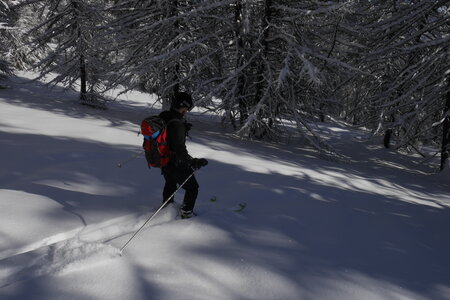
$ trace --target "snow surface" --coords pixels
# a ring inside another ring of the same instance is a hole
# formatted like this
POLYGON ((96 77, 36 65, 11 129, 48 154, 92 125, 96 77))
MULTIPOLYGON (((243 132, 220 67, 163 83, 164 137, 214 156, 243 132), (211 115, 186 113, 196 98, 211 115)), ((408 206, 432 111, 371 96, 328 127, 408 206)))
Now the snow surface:
MULTIPOLYGON (((120 96, 103 112, 77 104, 77 95, 59 88, 47 90, 42 83, 28 81, 34 74, 22 73, 5 84, 9 87, 0 91, 0 299, 450 299, 450 169, 436 175, 419 157, 394 153, 369 140, 366 132, 335 123, 320 125, 332 137, 327 141, 350 159, 346 161, 321 160, 314 150, 300 142, 289 146, 240 140, 223 128, 217 117, 194 110, 188 118, 194 125, 187 147, 193 156, 207 158, 210 163, 196 174, 201 187, 196 208, 199 216, 189 220, 175 220, 177 212, 174 206, 164 209, 125 249, 121 257, 118 251, 130 237, 160 205, 163 181, 158 169, 147 169, 142 156, 127 160, 140 152, 141 138, 137 136, 138 124, 143 117, 157 112, 150 96, 136 92, 120 96)), ((181 202, 181 192, 176 199, 181 202)))

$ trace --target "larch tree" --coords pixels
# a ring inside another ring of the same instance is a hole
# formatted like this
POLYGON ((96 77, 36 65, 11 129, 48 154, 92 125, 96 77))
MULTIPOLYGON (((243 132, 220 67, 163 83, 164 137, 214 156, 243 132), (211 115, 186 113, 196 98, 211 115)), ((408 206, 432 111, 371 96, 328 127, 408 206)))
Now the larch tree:
POLYGON ((11 61, 11 50, 10 46, 14 38, 13 33, 13 25, 14 13, 11 9, 11 5, 13 5, 13 1, 0 0, 0 79, 7 77, 13 73, 13 69, 11 61))
POLYGON ((37 2, 37 9, 38 19, 43 20, 29 31, 29 35, 33 37, 32 42, 34 47, 32 51, 41 50, 44 54, 35 66, 40 72, 40 78, 55 72, 55 77, 51 79, 50 84, 61 83, 65 86, 79 91, 79 98, 81 103, 96 107, 101 106, 101 100, 102 80, 106 80, 111 61, 109 60, 111 51, 109 41, 103 39, 106 35, 102 34, 103 26, 107 19, 101 6, 104 1, 86 0, 60 0, 56 1, 42 0, 37 2))
POLYGON ((441 144, 442 136, 448 136, 444 127, 446 112, 446 96, 449 90, 445 77, 448 72, 450 55, 450 25, 448 21, 448 9, 445 5, 446 1, 372 1, 361 2, 358 10, 360 18, 357 29, 362 33, 360 42, 370 49, 364 56, 362 63, 371 75, 360 78, 358 82, 367 88, 364 97, 360 99, 359 107, 364 109, 362 112, 365 117, 365 126, 373 128, 376 135, 385 135, 384 142, 386 147, 391 146, 391 137, 395 137, 394 149, 412 149, 423 155, 419 148, 422 143, 430 143, 441 144))
POLYGON ((218 71, 218 53, 223 47, 223 41, 219 38, 222 34, 219 13, 223 4, 233 2, 230 0, 226 1, 180 1, 175 0, 171 1, 118 1, 110 10, 116 18, 111 27, 118 37, 118 46, 121 54, 119 70, 114 82, 124 84, 129 88, 139 88, 149 92, 156 93, 166 108, 171 96, 174 92, 187 90, 194 93, 195 99, 200 99, 209 88, 210 83, 218 71))

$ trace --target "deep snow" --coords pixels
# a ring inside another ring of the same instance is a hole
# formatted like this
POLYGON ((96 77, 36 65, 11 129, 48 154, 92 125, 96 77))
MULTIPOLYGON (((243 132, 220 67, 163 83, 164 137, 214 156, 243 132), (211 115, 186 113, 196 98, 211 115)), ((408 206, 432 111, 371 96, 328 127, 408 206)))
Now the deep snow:
MULTIPOLYGON (((163 182, 159 170, 147 168, 141 156, 118 168, 117 164, 140 152, 141 138, 137 136, 138 122, 147 115, 159 112, 151 105, 151 96, 135 92, 121 96, 104 111, 92 110, 77 103, 75 94, 56 88, 49 90, 40 83, 27 81, 33 74, 23 73, 5 83, 9 87, 0 91, 0 299, 450 299, 450 173, 433 174, 434 170, 417 157, 386 150, 377 141, 369 140, 367 132, 335 123, 322 124, 321 128, 332 134, 329 143, 350 159, 337 161, 320 159, 318 154, 302 141, 288 145, 239 140, 223 127, 217 117, 194 110, 188 118, 194 125, 187 147, 193 156, 207 158, 210 164, 196 174, 201 187, 197 207, 198 217, 188 220, 174 220, 177 214, 175 206, 165 209, 131 242, 119 257, 118 250, 160 204, 163 182), (247 206, 238 213, 241 204, 247 206)), ((181 192, 176 199, 181 202, 181 192)))

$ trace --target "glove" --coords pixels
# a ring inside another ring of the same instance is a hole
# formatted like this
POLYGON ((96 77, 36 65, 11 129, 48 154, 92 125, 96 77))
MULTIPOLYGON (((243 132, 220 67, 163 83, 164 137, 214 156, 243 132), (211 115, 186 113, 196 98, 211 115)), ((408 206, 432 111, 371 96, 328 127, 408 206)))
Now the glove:
POLYGON ((200 169, 202 167, 207 165, 208 163, 208 161, 206 159, 202 158, 193 158, 191 162, 191 167, 196 170, 200 169))

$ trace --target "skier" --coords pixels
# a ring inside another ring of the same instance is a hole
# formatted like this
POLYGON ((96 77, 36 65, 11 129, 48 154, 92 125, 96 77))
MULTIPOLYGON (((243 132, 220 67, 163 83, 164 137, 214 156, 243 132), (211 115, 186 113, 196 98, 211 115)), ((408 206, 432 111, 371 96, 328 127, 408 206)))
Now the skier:
MULTIPOLYGON (((192 109, 193 103, 191 95, 185 92, 176 92, 171 100, 171 106, 170 110, 164 111, 159 115, 167 125, 167 142, 171 155, 169 163, 162 168, 162 175, 164 176, 165 182, 163 193, 163 204, 176 190, 178 185, 182 184, 194 171, 208 164, 207 160, 203 158, 191 158, 186 147, 186 137, 192 124, 186 122, 184 118, 185 114, 192 109)), ((181 208, 180 214, 182 219, 192 217, 199 186, 194 174, 182 187, 185 191, 184 199, 181 208)), ((169 203, 173 202, 172 198, 169 203)))

